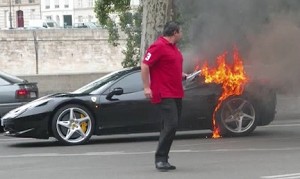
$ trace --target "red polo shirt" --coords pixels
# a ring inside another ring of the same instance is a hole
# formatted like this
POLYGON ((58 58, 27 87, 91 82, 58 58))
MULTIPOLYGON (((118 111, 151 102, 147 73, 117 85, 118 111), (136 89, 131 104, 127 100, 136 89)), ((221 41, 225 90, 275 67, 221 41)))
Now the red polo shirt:
POLYGON ((183 58, 181 53, 175 44, 171 44, 169 41, 162 37, 159 37, 148 49, 143 60, 143 63, 148 65, 150 70, 150 86, 152 93, 153 98, 151 100, 152 103, 160 103, 161 98, 182 98, 184 94, 183 90, 182 81, 182 70, 183 58))

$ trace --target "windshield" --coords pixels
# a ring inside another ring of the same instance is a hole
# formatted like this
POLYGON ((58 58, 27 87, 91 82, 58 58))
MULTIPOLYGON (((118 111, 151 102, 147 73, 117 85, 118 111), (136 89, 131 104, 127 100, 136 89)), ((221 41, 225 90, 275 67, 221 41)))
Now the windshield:
POLYGON ((78 89, 71 93, 76 94, 87 94, 92 92, 98 89, 111 82, 113 82, 118 79, 129 71, 125 70, 121 70, 123 71, 119 71, 111 73, 102 77, 101 78, 94 81, 78 89))
POLYGON ((96 28, 98 27, 94 24, 90 22, 88 22, 84 24, 86 25, 90 28, 96 28))
POLYGON ((47 22, 47 25, 50 27, 55 27, 54 23, 51 22, 47 22))
POLYGON ((48 27, 55 28, 55 27, 59 27, 59 25, 54 21, 48 21, 47 23, 48 27))

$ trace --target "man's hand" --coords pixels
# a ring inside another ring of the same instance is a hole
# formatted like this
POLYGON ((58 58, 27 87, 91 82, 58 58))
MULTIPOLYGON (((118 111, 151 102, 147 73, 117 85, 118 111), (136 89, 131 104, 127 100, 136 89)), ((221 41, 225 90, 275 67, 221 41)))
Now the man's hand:
POLYGON ((188 74, 187 74, 183 72, 182 75, 182 79, 184 82, 187 78, 188 74))
POLYGON ((146 98, 151 99, 152 97, 152 92, 150 88, 146 88, 144 89, 144 93, 146 97, 146 98))

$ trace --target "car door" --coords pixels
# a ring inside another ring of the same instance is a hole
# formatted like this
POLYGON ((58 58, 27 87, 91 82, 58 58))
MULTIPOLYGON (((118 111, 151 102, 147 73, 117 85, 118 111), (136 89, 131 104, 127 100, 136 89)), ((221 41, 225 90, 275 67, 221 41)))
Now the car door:
POLYGON ((133 131, 138 131, 142 132, 151 131, 155 130, 155 125, 159 119, 155 116, 157 115, 156 108, 151 104, 149 100, 145 98, 143 90, 143 85, 140 71, 136 71, 127 75, 118 81, 106 90, 100 97, 101 105, 99 112, 100 119, 102 127, 107 128, 116 128, 123 129, 128 132, 133 131), (107 95, 115 89, 122 89, 123 91, 122 95, 114 95, 111 99, 107 99, 107 95))
POLYGON ((185 129, 202 129, 207 128, 211 126, 211 121, 212 115, 217 98, 217 96, 220 90, 219 86, 215 84, 209 84, 205 83, 203 78, 196 76, 193 80, 184 82, 185 95, 183 99, 182 119, 179 124, 179 127, 185 129))

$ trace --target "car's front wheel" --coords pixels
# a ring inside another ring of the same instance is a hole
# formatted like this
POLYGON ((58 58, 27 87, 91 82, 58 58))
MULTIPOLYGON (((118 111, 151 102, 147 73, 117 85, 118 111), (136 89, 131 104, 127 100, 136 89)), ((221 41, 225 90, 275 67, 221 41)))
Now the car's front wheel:
POLYGON ((216 119, 219 126, 221 135, 224 136, 243 136, 247 135, 253 131, 256 128, 257 124, 257 111, 253 102, 250 100, 242 96, 234 96, 229 98, 222 103, 220 108, 217 112, 216 119))
POLYGON ((63 107, 58 110, 55 114, 52 121, 52 129, 54 137, 62 143, 67 145, 71 145, 82 144, 88 141, 92 135, 94 131, 94 127, 95 123, 94 119, 90 112, 84 107, 80 105, 72 104, 63 107))

